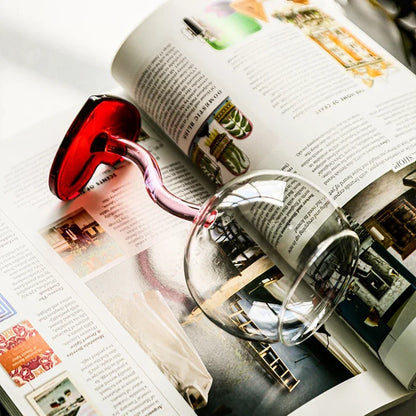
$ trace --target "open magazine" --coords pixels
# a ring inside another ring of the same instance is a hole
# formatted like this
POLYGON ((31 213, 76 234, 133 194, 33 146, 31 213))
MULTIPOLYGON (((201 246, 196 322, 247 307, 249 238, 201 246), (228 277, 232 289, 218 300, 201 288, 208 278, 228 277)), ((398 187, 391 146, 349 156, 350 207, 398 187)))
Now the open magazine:
MULTIPOLYGON (((326 191, 345 211, 361 241, 360 259, 347 295, 323 329, 301 345, 290 347, 243 341, 222 332, 195 310, 183 279, 183 251, 190 225, 161 211, 149 200, 137 171, 126 163, 99 169, 80 197, 70 203, 61 203, 48 191, 47 176, 58 146, 77 110, 62 114, 3 146, 2 153, 16 156, 2 162, 0 222, 0 271, 3 283, 0 294, 0 378, 2 402, 14 403, 16 414, 67 414, 82 408, 86 414, 194 414, 182 396, 202 415, 326 414, 359 415, 375 413, 409 397, 415 385, 415 292, 416 174, 413 121, 416 114, 416 79, 410 72, 341 15, 331 2, 254 1, 180 1, 168 1, 132 33, 115 56, 112 71, 127 95, 141 110, 144 125, 139 141, 158 159, 167 188, 185 199, 200 202, 227 181, 254 169, 278 169, 301 174, 326 191), (166 339, 159 333, 175 335, 172 349, 164 348, 166 339)), ((304 221, 303 233, 311 230, 311 218, 298 218, 304 221)))

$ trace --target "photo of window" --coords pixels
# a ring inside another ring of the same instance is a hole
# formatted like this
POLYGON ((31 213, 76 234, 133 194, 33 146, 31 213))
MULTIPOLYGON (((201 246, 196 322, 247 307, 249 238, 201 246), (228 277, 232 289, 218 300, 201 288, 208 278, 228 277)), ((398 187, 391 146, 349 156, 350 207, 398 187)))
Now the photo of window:
POLYGON ((57 377, 30 393, 26 398, 40 416, 50 416, 54 415, 65 416, 93 416, 98 414, 93 408, 89 402, 80 391, 74 382, 66 372, 57 377))
POLYGON ((113 239, 98 222, 93 219, 83 208, 65 217, 60 219, 40 232, 44 238, 48 243, 62 258, 73 270, 78 276, 83 277, 111 262, 122 255, 122 251, 113 239))

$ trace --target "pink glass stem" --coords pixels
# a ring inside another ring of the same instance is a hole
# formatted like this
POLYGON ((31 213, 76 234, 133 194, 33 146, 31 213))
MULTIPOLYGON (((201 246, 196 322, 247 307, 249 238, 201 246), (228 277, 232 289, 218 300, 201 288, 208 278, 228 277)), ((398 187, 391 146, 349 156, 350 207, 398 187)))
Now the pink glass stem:
POLYGON ((91 152, 103 152, 112 153, 121 156, 136 165, 141 171, 143 175, 146 189, 151 199, 166 211, 180 218, 193 221, 200 209, 200 205, 185 201, 174 195, 165 188, 159 166, 155 159, 146 149, 134 142, 121 138, 111 137, 104 133, 101 133, 95 138, 91 148, 91 152))

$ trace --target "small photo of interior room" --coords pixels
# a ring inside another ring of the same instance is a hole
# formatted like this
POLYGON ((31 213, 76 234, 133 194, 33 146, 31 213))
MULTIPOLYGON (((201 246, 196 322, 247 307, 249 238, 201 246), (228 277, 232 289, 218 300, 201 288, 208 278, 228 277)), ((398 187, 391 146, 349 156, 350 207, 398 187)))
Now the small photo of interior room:
POLYGON ((97 414, 76 387, 67 374, 63 374, 52 380, 27 396, 28 400, 36 410, 39 415, 44 416, 51 416, 55 415, 64 416, 93 416, 97 414))
POLYGON ((354 229, 359 235, 361 242, 360 256, 352 285, 346 299, 339 306, 339 313, 368 343, 373 349, 378 350, 400 316, 405 314, 409 315, 406 319, 410 322, 416 315, 416 310, 412 311, 410 307, 415 301, 416 278, 414 274, 416 266, 416 162, 397 172, 390 171, 368 186, 344 206, 354 229))
POLYGON ((81 208, 75 212, 51 224, 40 232, 49 244, 62 258, 72 269, 78 276, 83 277, 111 262, 122 255, 122 251, 113 239, 96 220, 94 220, 88 212, 81 208))

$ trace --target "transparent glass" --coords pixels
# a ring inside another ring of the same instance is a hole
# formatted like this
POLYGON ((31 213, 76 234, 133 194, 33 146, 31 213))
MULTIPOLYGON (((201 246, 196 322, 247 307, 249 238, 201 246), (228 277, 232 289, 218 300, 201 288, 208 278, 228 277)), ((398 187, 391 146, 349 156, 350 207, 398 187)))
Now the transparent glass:
POLYGON ((290 173, 271 171, 261 171, 247 175, 228 184, 203 205, 195 221, 185 251, 185 270, 187 285, 197 304, 210 319, 229 333, 247 339, 273 342, 280 341, 287 345, 298 344, 313 334, 327 319, 345 293, 353 273, 358 253, 359 240, 355 233, 350 230, 346 218, 333 202, 312 184, 300 177, 290 173), (212 217, 213 212, 217 213, 214 220, 207 224, 207 219, 212 217))
POLYGON ((202 206, 185 201, 175 196, 165 188, 160 170, 154 157, 145 149, 135 142, 140 130, 140 114, 132 104, 118 97, 104 96, 91 96, 70 127, 58 151, 50 171, 49 183, 52 192, 62 200, 71 200, 80 195, 99 164, 104 163, 112 165, 122 159, 128 160, 137 166, 142 173, 149 196, 162 208, 174 215, 194 223, 185 250, 185 276, 189 290, 198 306, 212 321, 231 334, 247 339, 271 342, 280 341, 287 345, 298 344, 319 330, 346 292, 358 258, 359 238, 350 230, 345 216, 332 200, 307 180, 291 173, 275 171, 262 171, 244 175, 224 186, 202 206))

